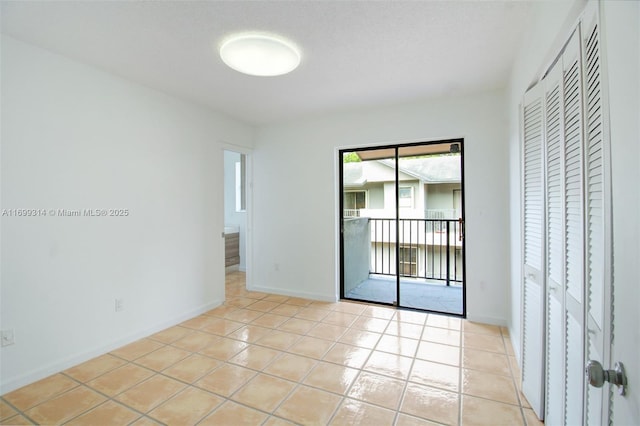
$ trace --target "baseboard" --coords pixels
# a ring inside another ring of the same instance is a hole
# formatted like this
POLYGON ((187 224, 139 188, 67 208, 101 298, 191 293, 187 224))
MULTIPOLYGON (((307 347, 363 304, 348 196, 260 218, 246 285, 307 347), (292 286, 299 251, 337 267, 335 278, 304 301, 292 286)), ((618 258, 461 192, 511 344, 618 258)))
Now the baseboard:
POLYGON ((516 334, 512 332, 511 328, 509 328, 510 338, 513 348, 514 353, 520 367, 521 367, 520 362, 521 359, 520 354, 520 341, 515 338, 516 334))
POLYGON ((52 363, 36 370, 8 380, 0 382, 0 395, 3 395, 14 390, 42 379, 62 371, 123 346, 178 324, 201 314, 221 305, 223 302, 219 300, 201 306, 145 329, 130 334, 124 337, 79 354, 74 355, 52 363))
POLYGON ((505 319, 492 317, 480 316, 474 315, 467 312, 467 320, 473 322, 495 325, 500 326, 507 326, 507 322, 505 319))
POLYGON ((325 294, 315 293, 300 291, 278 288, 262 286, 253 286, 247 290, 253 291, 288 296, 327 302, 336 302, 337 300, 335 296, 328 296, 325 294))

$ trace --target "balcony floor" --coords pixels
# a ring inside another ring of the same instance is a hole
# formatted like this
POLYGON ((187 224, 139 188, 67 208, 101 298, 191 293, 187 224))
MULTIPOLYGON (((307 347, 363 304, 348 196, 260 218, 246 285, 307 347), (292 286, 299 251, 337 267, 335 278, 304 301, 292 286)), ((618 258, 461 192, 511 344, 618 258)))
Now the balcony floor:
MULTIPOLYGON (((461 285, 452 285, 447 287, 444 283, 437 281, 421 281, 409 279, 401 279, 401 295, 400 306, 405 307, 460 315, 463 314, 463 294, 461 285)), ((391 303, 396 300, 396 283, 395 278, 390 277, 372 276, 345 294, 346 298, 366 300, 374 302, 391 303)))

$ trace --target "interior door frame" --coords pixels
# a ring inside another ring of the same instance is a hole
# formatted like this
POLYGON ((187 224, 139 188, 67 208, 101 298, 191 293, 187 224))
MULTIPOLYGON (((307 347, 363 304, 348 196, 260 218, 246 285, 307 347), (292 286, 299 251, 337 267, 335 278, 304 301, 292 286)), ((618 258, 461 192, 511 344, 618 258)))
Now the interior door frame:
MULTIPOLYGON (((254 287, 253 276, 253 179, 253 149, 227 143, 221 143, 221 149, 222 165, 221 169, 222 179, 221 201, 223 222, 225 217, 225 201, 224 192, 226 183, 224 173, 224 151, 234 152, 245 156, 245 210, 246 214, 245 249, 244 253, 245 257, 245 286, 249 291, 254 287)), ((226 273, 224 265, 224 254, 221 260, 223 264, 222 271, 222 282, 226 281, 226 273)), ((221 253, 224 253, 224 235, 221 240, 223 248, 221 253)), ((224 230, 224 222, 221 229, 224 230)))
POLYGON ((465 193, 464 158, 464 138, 454 138, 450 139, 413 142, 363 146, 348 148, 341 148, 337 149, 338 186, 337 190, 338 196, 338 223, 339 245, 339 299, 378 304, 388 306, 393 306, 403 309, 434 313, 453 316, 462 318, 466 318, 467 313, 466 292, 466 244, 465 193), (399 255, 400 245, 398 240, 399 234, 399 202, 399 170, 397 166, 399 159, 399 152, 401 148, 428 145, 437 145, 440 144, 459 144, 461 180, 460 184, 461 204, 461 214, 462 224, 461 228, 462 240, 461 260, 462 264, 462 314, 427 310, 403 306, 400 302, 400 296, 401 292, 399 268, 399 255), (363 299, 345 298, 344 275, 345 270, 344 259, 344 213, 343 186, 344 182, 343 165, 343 154, 350 152, 383 150, 381 149, 394 149, 395 177, 395 215, 396 237, 395 251, 396 281, 396 303, 388 303, 363 299))
MULTIPOLYGON (((525 204, 526 192, 526 160, 527 146, 525 146, 526 126, 525 114, 530 107, 538 101, 542 106, 542 85, 539 81, 525 92, 519 109, 520 131, 520 208, 520 298, 520 323, 522 331, 522 337, 520 341, 520 364, 522 371, 521 383, 522 391, 538 418, 544 420, 545 382, 545 374, 544 367, 546 360, 545 332, 546 326, 546 316, 544 299, 546 282, 544 278, 547 272, 545 263, 546 253, 544 236, 546 203, 544 179, 537 188, 542 199, 540 208, 542 213, 540 224, 540 265, 538 270, 527 264, 526 247, 526 208, 525 204), (525 308, 528 294, 536 300, 540 301, 539 306, 530 307, 527 312, 525 308), (529 345, 538 348, 543 348, 540 353, 528 351, 529 345), (527 321, 527 314, 536 320, 527 321)), ((539 154, 541 163, 539 172, 542 180, 546 172, 545 163, 541 161, 544 155, 543 146, 544 122, 541 111, 540 142, 539 154)))

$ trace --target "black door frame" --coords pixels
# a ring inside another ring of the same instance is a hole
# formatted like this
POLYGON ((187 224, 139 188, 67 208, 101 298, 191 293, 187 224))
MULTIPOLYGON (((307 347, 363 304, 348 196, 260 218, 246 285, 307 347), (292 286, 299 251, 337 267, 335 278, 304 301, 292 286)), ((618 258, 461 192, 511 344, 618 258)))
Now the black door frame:
POLYGON ((338 189, 339 195, 339 237, 340 289, 340 299, 389 306, 395 306, 401 309, 435 313, 457 317, 466 318, 466 234, 464 230, 466 222, 465 215, 465 202, 464 149, 464 138, 442 140, 373 146, 343 149, 339 149, 338 154, 339 185, 338 189), (461 192, 461 208, 462 226, 460 231, 463 239, 462 252, 462 314, 427 310, 402 306, 400 302, 400 293, 401 289, 400 282, 401 277, 399 273, 399 245, 397 240, 395 246, 396 254, 395 258, 396 266, 396 303, 389 303, 360 299, 346 298, 344 291, 344 274, 345 270, 344 259, 344 198, 343 194, 344 188, 343 155, 350 152, 371 151, 386 149, 394 149, 395 155, 395 212, 396 240, 399 235, 399 198, 398 194, 399 186, 399 149, 407 147, 437 144, 459 144, 460 150, 461 192))

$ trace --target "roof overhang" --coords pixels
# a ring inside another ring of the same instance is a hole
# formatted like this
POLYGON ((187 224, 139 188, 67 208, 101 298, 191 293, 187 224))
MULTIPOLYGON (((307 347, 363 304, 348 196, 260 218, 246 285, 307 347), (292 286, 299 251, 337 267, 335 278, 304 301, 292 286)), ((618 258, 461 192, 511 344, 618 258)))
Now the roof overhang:
MULTIPOLYGON (((398 153, 400 158, 407 157, 450 153, 452 144, 460 143, 459 141, 453 140, 448 142, 427 144, 400 146, 398 153)), ((363 161, 386 159, 390 159, 395 158, 395 147, 388 148, 384 148, 368 150, 354 151, 359 157, 363 161)))

